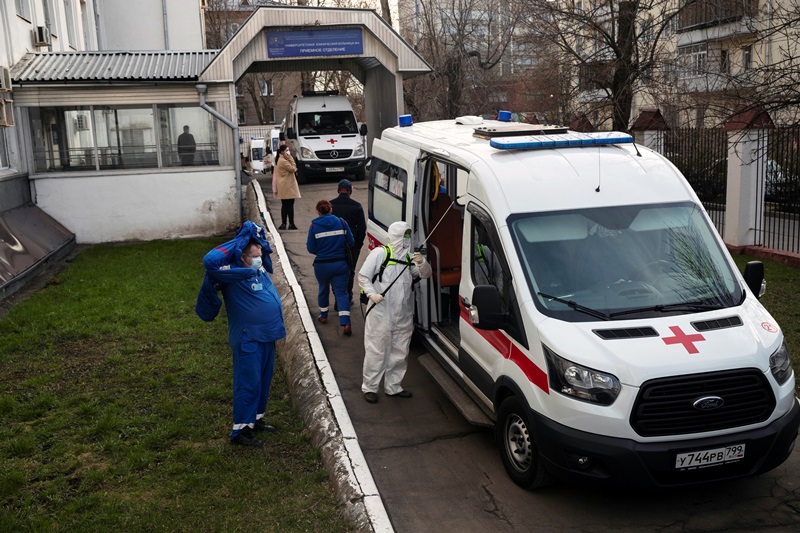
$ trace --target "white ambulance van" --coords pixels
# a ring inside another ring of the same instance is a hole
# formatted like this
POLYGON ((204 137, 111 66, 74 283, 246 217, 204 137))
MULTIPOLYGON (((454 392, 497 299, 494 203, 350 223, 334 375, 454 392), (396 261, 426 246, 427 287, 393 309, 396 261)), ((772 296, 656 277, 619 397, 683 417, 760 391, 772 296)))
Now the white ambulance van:
POLYGON ((272 164, 271 151, 266 141, 263 137, 251 137, 249 140, 249 162, 250 168, 253 174, 263 174, 266 172, 271 170, 272 164))
POLYGON ((413 241, 433 266, 433 276, 416 286, 415 325, 429 352, 419 359, 473 424, 494 425, 497 444, 507 473, 520 486, 537 489, 555 479, 645 487, 672 487, 751 476, 780 466, 792 452, 800 423, 800 412, 789 353, 780 327, 759 301, 764 278, 762 263, 749 263, 742 277, 692 188, 676 168, 660 154, 632 143, 629 134, 617 133, 579 134, 562 128, 483 120, 477 117, 413 124, 408 115, 374 141, 369 176, 369 247, 387 245, 387 228, 395 220, 405 220, 413 227, 413 241))
POLYGON ((351 104, 346 97, 338 95, 338 91, 307 91, 291 100, 285 122, 285 136, 297 163, 297 178, 299 183, 305 183, 310 177, 335 177, 337 180, 345 175, 350 175, 356 180, 363 180, 365 176, 367 125, 358 127, 351 104))

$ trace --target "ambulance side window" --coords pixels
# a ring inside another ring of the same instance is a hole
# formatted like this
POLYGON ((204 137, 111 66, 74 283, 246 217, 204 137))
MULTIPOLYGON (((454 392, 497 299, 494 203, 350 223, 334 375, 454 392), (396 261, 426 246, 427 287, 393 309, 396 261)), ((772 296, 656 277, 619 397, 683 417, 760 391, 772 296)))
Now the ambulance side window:
POLYGON ((406 192, 407 174, 405 170, 380 159, 373 158, 370 171, 369 194, 368 210, 370 219, 385 229, 393 222, 404 220, 406 201, 406 192))
POLYGON ((489 215, 480 208, 472 204, 467 208, 471 214, 471 276, 474 285, 494 285, 498 290, 500 296, 502 312, 507 313, 510 319, 507 324, 506 332, 527 348, 527 339, 522 324, 521 315, 516 301, 509 267, 501 246, 499 238, 489 215))

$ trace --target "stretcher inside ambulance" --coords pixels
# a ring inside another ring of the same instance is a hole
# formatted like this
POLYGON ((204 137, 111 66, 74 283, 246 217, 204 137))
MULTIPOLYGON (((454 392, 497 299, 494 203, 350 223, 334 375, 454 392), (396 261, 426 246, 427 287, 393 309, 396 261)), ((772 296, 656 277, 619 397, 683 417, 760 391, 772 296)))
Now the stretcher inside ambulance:
POLYGON ((780 327, 759 302, 764 277, 761 263, 750 263, 742 277, 692 188, 670 161, 619 133, 580 134, 563 129, 462 117, 455 120, 402 125, 388 129, 374 142, 369 185, 369 243, 376 247, 386 242, 386 227, 397 219, 412 224, 415 245, 427 255, 435 273, 416 288, 416 327, 433 360, 483 413, 485 423, 494 425, 497 444, 507 472, 521 487, 538 488, 556 478, 637 486, 677 486, 755 475, 780 465, 792 451, 800 422, 790 357, 780 327))

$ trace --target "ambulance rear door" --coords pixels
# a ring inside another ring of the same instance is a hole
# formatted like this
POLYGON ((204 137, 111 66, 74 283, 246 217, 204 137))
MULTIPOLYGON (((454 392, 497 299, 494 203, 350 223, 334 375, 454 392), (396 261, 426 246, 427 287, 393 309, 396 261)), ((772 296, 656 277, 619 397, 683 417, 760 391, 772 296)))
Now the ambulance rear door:
MULTIPOLYGON (((417 232, 413 217, 415 181, 420 151, 407 145, 389 142, 379 139, 374 139, 369 174, 367 238, 370 250, 388 243, 388 228, 391 223, 401 220, 406 221, 417 232)), ((416 234, 411 242, 418 242, 416 234)))

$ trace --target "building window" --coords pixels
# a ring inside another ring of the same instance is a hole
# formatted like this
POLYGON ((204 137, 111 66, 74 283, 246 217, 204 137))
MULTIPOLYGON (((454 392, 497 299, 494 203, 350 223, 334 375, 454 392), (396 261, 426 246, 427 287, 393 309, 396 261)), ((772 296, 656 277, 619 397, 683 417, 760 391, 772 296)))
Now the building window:
POLYGON ((206 165, 218 165, 216 126, 210 114, 195 106, 189 107, 162 105, 139 107, 94 106, 90 107, 33 107, 28 110, 32 135, 34 172, 75 171, 206 165))
POLYGON ((270 80, 260 80, 261 96, 274 96, 273 86, 273 82, 270 78, 270 80))
POLYGON ((147 168, 158 167, 157 145, 155 135, 154 118, 152 106, 137 108, 124 108, 101 106, 95 106, 94 111, 94 119, 97 130, 97 146, 100 169, 131 168, 147 168))
POLYGON ((34 172, 70 171, 79 170, 94 170, 96 166, 95 152, 91 127, 78 129, 84 122, 79 123, 79 116, 88 117, 91 112, 87 107, 52 107, 50 108, 29 108, 29 115, 33 144, 34 172))
POLYGON ((163 167, 180 166, 219 165, 219 158, 217 137, 216 122, 212 115, 197 106, 159 105, 158 110, 160 123, 161 153, 163 167), (194 152, 191 151, 192 140, 194 144, 194 152), (186 137, 184 133, 188 133, 192 137, 186 137))
POLYGON ((74 5, 74 0, 64 0, 64 10, 67 27, 68 44, 73 48, 77 49, 78 42, 77 37, 75 19, 74 5))
POLYGON ((730 63, 728 50, 720 50, 720 73, 725 74, 730 74, 730 63))
POLYGON ((227 38, 228 40, 238 31, 240 27, 240 23, 229 23, 227 26, 227 38))
POLYGON ((678 49, 678 54, 682 67, 682 77, 694 77, 704 75, 706 71, 707 48, 705 44, 682 47, 678 49))
POLYGON ((7 128, 3 127, 0 127, 0 169, 5 169, 11 166, 10 165, 6 140, 6 134, 7 128))
POLYGON ((743 71, 748 71, 752 69, 752 47, 753 46, 749 45, 742 48, 742 67, 743 71))
POLYGON ((28 21, 32 21, 30 4, 29 0, 15 0, 16 14, 24 19, 28 21))
POLYGON ((55 37, 59 32, 56 13, 55 8, 53 4, 53 0, 45 0, 43 3, 45 23, 45 27, 49 30, 51 35, 55 37))

